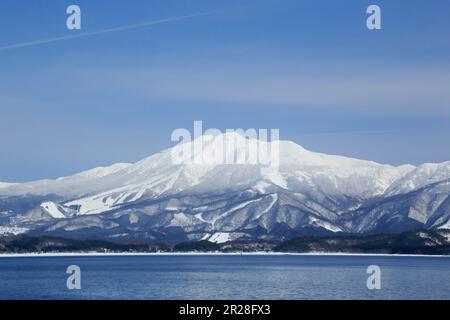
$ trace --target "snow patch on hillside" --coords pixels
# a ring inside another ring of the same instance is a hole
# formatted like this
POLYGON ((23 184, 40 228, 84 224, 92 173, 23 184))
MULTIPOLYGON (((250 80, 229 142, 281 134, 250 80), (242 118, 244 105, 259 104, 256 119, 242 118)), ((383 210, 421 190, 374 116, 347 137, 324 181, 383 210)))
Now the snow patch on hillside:
POLYGON ((437 228, 439 229, 445 229, 450 230, 450 218, 447 222, 442 225, 437 228))
POLYGON ((0 226, 0 236, 5 236, 22 234, 28 231, 29 230, 28 228, 18 227, 10 226, 12 227, 4 226, 0 226))
POLYGON ((66 218, 66 217, 63 212, 56 203, 50 201, 48 202, 44 202, 40 205, 42 209, 51 216, 58 219, 61 218, 66 218))
POLYGON ((222 232, 215 232, 208 240, 208 241, 219 244, 227 242, 231 240, 230 233, 222 232))
POLYGON ((335 232, 340 232, 344 231, 342 229, 327 222, 316 218, 312 216, 310 216, 309 219, 310 224, 314 225, 315 226, 321 227, 330 231, 335 232))

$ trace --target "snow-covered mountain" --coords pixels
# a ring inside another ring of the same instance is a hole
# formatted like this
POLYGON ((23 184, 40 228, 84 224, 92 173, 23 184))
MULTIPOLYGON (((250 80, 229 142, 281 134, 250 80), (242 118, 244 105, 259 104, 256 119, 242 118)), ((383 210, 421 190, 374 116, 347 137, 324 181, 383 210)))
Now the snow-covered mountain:
POLYGON ((439 164, 425 164, 417 167, 406 165, 398 167, 344 157, 311 152, 290 141, 267 142, 246 138, 236 133, 201 137, 204 147, 198 151, 194 146, 196 141, 178 145, 133 164, 118 164, 105 168, 97 168, 70 177, 4 186, 0 190, 0 233, 29 232, 33 234, 49 234, 83 238, 134 239, 154 240, 170 242, 204 239, 221 242, 243 237, 286 238, 297 235, 339 232, 393 232, 416 228, 445 228, 450 225, 450 162, 439 164), (224 150, 237 159, 250 150, 277 147, 279 151, 279 170, 264 170, 265 165, 256 163, 224 164, 211 161, 216 155, 224 150), (199 161, 175 163, 172 156, 187 148, 194 151, 192 158, 199 161))

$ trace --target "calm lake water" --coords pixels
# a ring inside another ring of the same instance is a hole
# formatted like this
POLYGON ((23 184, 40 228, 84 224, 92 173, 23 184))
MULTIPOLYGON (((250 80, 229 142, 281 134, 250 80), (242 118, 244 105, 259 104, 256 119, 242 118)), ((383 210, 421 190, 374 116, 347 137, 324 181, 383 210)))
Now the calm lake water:
POLYGON ((337 256, 244 256, 198 255, 194 256, 95 256, 73 257, 0 257, 0 299, 450 299, 450 258, 436 257, 337 256), (78 265, 81 269, 81 290, 68 290, 66 286, 67 275, 66 268, 70 265, 78 265), (378 265, 381 269, 381 290, 368 290, 366 284, 367 277, 366 268, 370 265, 378 265))

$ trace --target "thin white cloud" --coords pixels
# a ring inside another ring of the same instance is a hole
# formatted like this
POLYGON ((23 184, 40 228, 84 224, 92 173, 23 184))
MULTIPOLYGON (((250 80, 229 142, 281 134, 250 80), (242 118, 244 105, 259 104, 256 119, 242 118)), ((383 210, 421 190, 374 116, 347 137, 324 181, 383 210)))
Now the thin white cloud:
POLYGON ((106 29, 90 32, 82 33, 74 35, 57 37, 42 39, 35 40, 31 41, 18 43, 4 46, 0 46, 0 51, 4 51, 9 50, 45 44, 67 40, 89 37, 97 35, 129 30, 147 27, 162 24, 179 21, 190 19, 198 17, 218 14, 236 10, 241 8, 233 8, 235 9, 218 10, 203 12, 180 16, 157 20, 136 24, 129 25, 106 29))

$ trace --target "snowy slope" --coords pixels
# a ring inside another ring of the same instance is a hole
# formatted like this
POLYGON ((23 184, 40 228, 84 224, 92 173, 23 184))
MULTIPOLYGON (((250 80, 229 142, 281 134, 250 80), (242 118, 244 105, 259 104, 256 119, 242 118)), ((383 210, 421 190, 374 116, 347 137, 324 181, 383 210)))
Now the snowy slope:
POLYGON ((448 179, 450 179, 450 161, 442 163, 437 164, 433 163, 424 164, 417 167, 410 171, 391 185, 386 192, 386 195, 391 195, 404 193, 412 191, 423 187, 427 185, 448 179))
POLYGON ((448 228, 450 220, 450 179, 435 183, 430 184, 422 188, 390 197, 380 198, 357 210, 351 215, 344 217, 351 226, 351 230, 355 232, 396 232, 413 229, 428 228, 432 229, 441 228, 448 228))
POLYGON ((98 181, 104 177, 108 176, 129 166, 131 164, 119 163, 108 167, 99 167, 71 176, 59 178, 55 180, 41 180, 25 183, 12 184, 0 189, 0 196, 9 196, 29 194, 42 195, 55 194, 68 197, 75 196, 88 193, 92 190, 96 190, 98 181))
POLYGON ((44 212, 48 214, 52 217, 57 219, 66 218, 67 215, 68 217, 69 212, 62 206, 54 202, 50 201, 46 201, 46 202, 41 203, 40 207, 42 208, 44 212))

